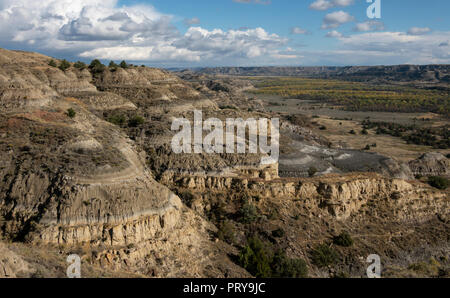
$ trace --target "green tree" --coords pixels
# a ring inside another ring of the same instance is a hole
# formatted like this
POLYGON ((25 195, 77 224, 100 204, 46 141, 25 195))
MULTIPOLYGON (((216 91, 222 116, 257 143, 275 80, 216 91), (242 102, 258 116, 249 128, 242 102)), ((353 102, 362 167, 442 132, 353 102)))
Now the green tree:
POLYGON ((60 70, 65 71, 69 68, 70 68, 71 64, 65 59, 61 61, 59 66, 58 67, 60 70))
POLYGON ((57 67, 57 65, 55 61, 56 60, 51 59, 48 64, 49 66, 53 67, 57 67))
POLYGON ((90 63, 89 68, 93 74, 97 74, 102 73, 105 69, 106 67, 97 59, 95 59, 90 63))
POLYGON ((78 61, 74 63, 74 67, 80 70, 83 70, 87 68, 87 66, 84 62, 78 61))
POLYGON ((248 239, 248 243, 241 251, 239 257, 239 262, 241 266, 254 276, 260 278, 269 278, 272 274, 270 264, 271 258, 270 253, 267 249, 262 241, 256 237, 248 239))
POLYGON ((130 66, 126 63, 127 62, 123 60, 122 62, 121 60, 120 67, 125 69, 129 67, 130 66))
POLYGON ((333 264, 337 261, 338 255, 336 251, 331 247, 324 243, 319 245, 311 252, 312 262, 319 267, 325 267, 333 264))

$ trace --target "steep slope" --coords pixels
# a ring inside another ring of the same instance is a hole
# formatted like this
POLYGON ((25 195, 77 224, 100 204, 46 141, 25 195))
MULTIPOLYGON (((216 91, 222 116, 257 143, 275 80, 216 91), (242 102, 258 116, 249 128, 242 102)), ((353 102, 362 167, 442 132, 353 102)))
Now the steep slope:
MULTIPOLYGON (((50 58, 37 54, 1 50, 0 69, 0 136, 1 163, 0 168, 0 204, 1 226, 3 233, 8 239, 42 245, 55 245, 73 247, 88 245, 96 257, 92 261, 115 268, 124 265, 124 270, 148 272, 151 265, 157 258, 148 256, 162 251, 165 257, 157 259, 166 269, 152 275, 165 276, 203 276, 206 266, 230 268, 235 267, 209 239, 208 230, 215 229, 195 216, 191 211, 185 208, 178 197, 165 187, 155 181, 143 162, 145 154, 139 154, 134 143, 118 127, 99 118, 91 112, 102 112, 114 106, 130 111, 136 110, 135 104, 122 96, 99 92, 88 69, 79 70, 72 67, 64 72, 47 64, 50 58), (197 264, 188 264, 185 259, 203 260, 197 264), (72 109, 75 113, 70 117, 67 109, 72 109), (127 254, 119 260, 115 255, 127 254)), ((131 70, 116 71, 122 76, 118 83, 136 87, 133 80, 140 76, 142 85, 151 86, 150 79, 178 82, 177 88, 190 88, 180 83, 177 78, 158 70, 131 70), (144 71, 146 76, 139 75, 144 71)), ((224 269, 209 272, 215 276, 224 275, 224 269)), ((232 272, 239 272, 239 268, 235 268, 232 272)), ((104 81, 109 81, 106 73, 104 81)))

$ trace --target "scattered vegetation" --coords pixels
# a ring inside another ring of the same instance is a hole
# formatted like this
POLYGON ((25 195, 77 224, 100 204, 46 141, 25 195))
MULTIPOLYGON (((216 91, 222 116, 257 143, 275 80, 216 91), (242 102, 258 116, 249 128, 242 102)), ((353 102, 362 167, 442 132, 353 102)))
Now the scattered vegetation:
POLYGON ((446 178, 438 176, 433 176, 428 178, 428 182, 430 186, 434 187, 441 190, 444 190, 448 188, 450 184, 450 181, 446 178))
POLYGON ((56 60, 51 59, 48 64, 49 66, 53 67, 57 67, 57 65, 55 61, 56 60))
POLYGON ((256 206, 250 202, 246 200, 240 210, 240 216, 241 222, 249 224, 247 223, 250 223, 255 222, 258 218, 258 210, 256 206))
POLYGON ((122 114, 112 114, 114 115, 110 115, 107 119, 107 121, 118 126, 123 127, 127 126, 130 127, 137 127, 143 124, 144 124, 145 120, 142 116, 136 115, 129 118, 126 116, 122 114))
POLYGON ((137 127, 141 125, 145 122, 145 119, 143 117, 136 115, 129 119, 128 124, 129 127, 137 127))
POLYGON ((81 70, 83 70, 87 68, 87 66, 84 62, 78 61, 76 62, 75 62, 73 66, 78 69, 81 70))
POLYGON ((312 250, 311 255, 312 262, 319 267, 326 267, 335 263, 337 262, 338 256, 337 252, 329 245, 325 243, 318 245, 316 248, 312 250))
POLYGON ((419 145, 430 146, 436 149, 450 149, 450 128, 449 126, 421 128, 415 125, 404 125, 395 123, 381 122, 373 122, 369 120, 362 121, 362 123, 364 130, 375 129, 377 134, 387 134, 392 136, 401 138, 409 144, 414 144, 419 145))
POLYGON ((113 115, 108 118, 107 121, 118 126, 123 127, 125 124, 127 120, 125 116, 124 115, 120 115, 116 114, 117 115, 113 115))
POLYGON ((247 245, 242 248, 239 257, 239 264, 255 277, 260 278, 296 278, 307 277, 308 270, 305 261, 300 259, 291 259, 286 256, 284 252, 280 251, 273 252, 272 248, 267 244, 263 242, 257 237, 252 237, 247 241, 247 245))
POLYGON ((115 70, 120 67, 119 66, 119 65, 114 62, 115 61, 110 61, 109 66, 109 67, 111 70, 115 70))
POLYGON ((334 237, 333 239, 333 243, 340 246, 344 247, 348 247, 352 246, 354 242, 352 238, 349 233, 344 231, 339 235, 334 237))
POLYGON ((69 68, 71 67, 70 61, 69 63, 66 59, 65 59, 61 61, 59 66, 58 67, 60 70, 65 71, 69 68))
POLYGON ((256 94, 266 94, 277 95, 287 98, 296 98, 304 100, 312 100, 328 102, 344 106, 346 110, 357 111, 378 111, 401 112, 434 112, 450 116, 450 95, 448 91, 444 90, 438 90, 422 89, 405 86, 391 85, 378 85, 359 82, 353 82, 324 79, 311 79, 303 78, 284 77, 280 78, 264 78, 266 79, 255 78, 257 90, 251 91, 256 94))

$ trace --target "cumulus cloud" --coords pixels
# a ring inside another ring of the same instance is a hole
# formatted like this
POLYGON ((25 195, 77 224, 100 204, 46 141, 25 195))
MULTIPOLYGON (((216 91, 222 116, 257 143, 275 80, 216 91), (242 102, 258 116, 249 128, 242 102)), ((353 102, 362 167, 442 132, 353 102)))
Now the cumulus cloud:
POLYGON ((323 20, 322 29, 336 28, 343 24, 354 21, 355 18, 348 13, 343 11, 335 11, 337 12, 330 13, 325 16, 323 20))
POLYGON ((317 0, 310 4, 309 8, 315 10, 321 10, 319 11, 327 10, 331 8, 339 6, 343 7, 351 5, 354 3, 354 0, 317 0))
POLYGON ((431 32, 431 29, 427 27, 419 28, 421 27, 413 27, 408 30, 408 34, 413 35, 423 35, 428 33, 431 32))
POLYGON ((369 32, 371 33, 355 34, 339 40, 341 44, 339 51, 340 51, 341 61, 346 60, 342 57, 346 57, 350 60, 358 58, 364 60, 366 64, 397 64, 401 63, 416 64, 443 63, 450 63, 450 50, 447 48, 439 47, 439 43, 450 36, 450 32, 436 32, 435 34, 421 35, 412 35, 401 32, 369 32), (371 60, 375 62, 370 63, 371 60))
POLYGON ((183 48, 197 52, 202 52, 206 57, 211 58, 215 55, 254 58, 266 54, 271 50, 273 50, 282 45, 286 44, 288 40, 275 34, 270 34, 261 28, 242 30, 233 30, 225 31, 218 29, 210 31, 197 27, 191 27, 184 36, 173 43, 178 48, 183 48))
POLYGON ((354 31, 358 32, 377 31, 381 31, 385 30, 385 27, 383 22, 379 21, 367 21, 365 22, 356 24, 356 25, 353 30, 354 31))
MULTIPOLYGON (((173 24, 173 17, 159 12, 153 7, 149 5, 118 6, 118 0, 43 0, 39 1, 19 0, 0 0, 0 42, 7 47, 34 50, 69 58, 74 57, 95 58, 116 60, 123 59, 135 61, 153 61, 162 63, 175 61, 194 62, 219 61, 224 64, 225 58, 232 65, 234 61, 283 57, 278 49, 284 46, 288 40, 275 34, 270 34, 261 28, 223 31, 218 29, 214 30, 207 30, 200 27, 190 27, 185 34, 181 34, 173 24)), ((187 25, 198 25, 201 21, 197 18, 184 20, 187 25)))

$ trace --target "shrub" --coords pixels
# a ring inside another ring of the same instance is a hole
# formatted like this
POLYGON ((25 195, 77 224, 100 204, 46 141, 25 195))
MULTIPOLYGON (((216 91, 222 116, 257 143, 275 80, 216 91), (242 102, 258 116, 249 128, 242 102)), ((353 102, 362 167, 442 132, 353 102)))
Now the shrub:
POLYGON ((320 126, 320 128, 318 129, 323 130, 327 130, 327 127, 325 126, 320 126))
POLYGON ((353 129, 352 130, 351 129, 349 133, 355 135, 356 133, 353 129))
POLYGON ((89 66, 89 68, 93 74, 97 74, 102 73, 105 69, 105 65, 102 64, 98 59, 94 59, 89 66))
POLYGON ((311 167, 308 169, 308 173, 309 177, 313 177, 318 171, 317 168, 313 167, 311 167))
POLYGON ((431 186, 441 190, 444 190, 448 188, 450 183, 448 179, 443 177, 435 176, 428 178, 428 182, 431 186))
POLYGON ((240 265, 244 268, 251 274, 256 277, 261 278, 268 278, 271 276, 272 272, 270 264, 271 259, 270 252, 265 246, 263 242, 256 237, 248 239, 248 244, 242 249, 239 255, 239 261, 240 265))
POLYGON ((450 153, 445 156, 449 159, 450 159, 450 153))
POLYGON ((325 267, 335 263, 336 262, 338 257, 337 253, 333 248, 328 245, 324 243, 318 246, 311 252, 312 262, 319 267, 325 267))
POLYGON ((271 277, 276 278, 303 278, 307 277, 308 271, 307 265, 305 261, 301 259, 291 259, 287 257, 283 251, 280 250, 275 253, 271 263, 272 275, 271 277))
POLYGON ((87 68, 87 66, 84 62, 78 61, 74 63, 74 67, 80 70, 83 70, 87 68))
POLYGON ((61 70, 64 71, 68 69, 69 67, 70 69, 71 64, 65 59, 61 61, 59 66, 57 67, 61 70))
POLYGON ((241 209, 240 208, 240 213, 241 221, 244 223, 250 223, 255 222, 258 218, 258 211, 256 207, 256 206, 249 202, 245 202, 241 209))
POLYGON ((349 247, 353 245, 354 242, 349 233, 344 231, 339 235, 333 238, 333 243, 337 245, 345 247, 349 247))
POLYGON ((362 135, 368 135, 368 133, 367 129, 363 129, 361 132, 362 135))
POLYGON ((255 277, 260 278, 302 278, 307 277, 308 269, 305 261, 301 259, 289 259, 284 252, 280 250, 274 253, 271 247, 264 243, 258 237, 253 237, 248 240, 248 244, 242 248, 239 257, 239 264, 255 277))
POLYGON ((69 108, 66 113, 68 117, 73 118, 75 117, 76 113, 72 108, 69 108))
POLYGON ((51 59, 48 64, 49 66, 53 67, 57 67, 57 66, 56 62, 52 59, 51 59))
POLYGON ((128 126, 131 127, 137 127, 141 125, 145 122, 145 119, 143 117, 139 116, 135 116, 131 118, 130 118, 128 122, 128 126))
POLYGON ((367 151, 371 149, 371 146, 370 145, 366 145, 363 149, 363 150, 367 151))
POLYGON ((123 115, 112 115, 106 120, 109 122, 114 124, 118 126, 122 126, 125 125, 126 121, 126 117, 123 115))

